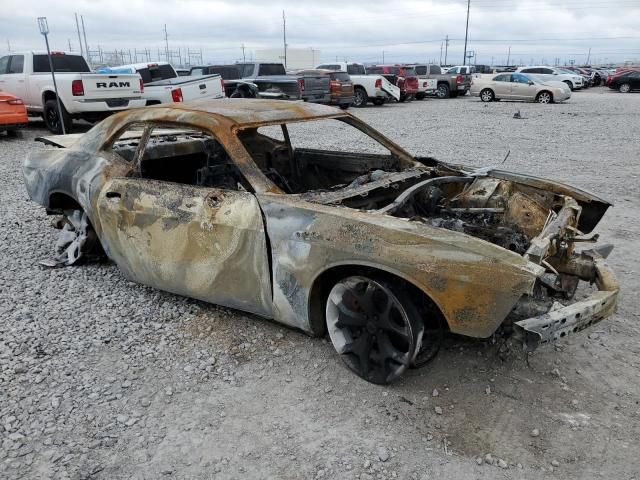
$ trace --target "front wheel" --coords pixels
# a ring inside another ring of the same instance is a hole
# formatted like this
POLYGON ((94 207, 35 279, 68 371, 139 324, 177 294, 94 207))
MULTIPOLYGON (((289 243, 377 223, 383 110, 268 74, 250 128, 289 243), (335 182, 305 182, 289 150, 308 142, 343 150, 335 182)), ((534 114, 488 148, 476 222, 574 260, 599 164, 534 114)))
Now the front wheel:
POLYGON ((64 124, 64 129, 66 133, 70 133, 71 129, 72 121, 70 116, 63 105, 60 105, 62 112, 62 118, 61 120, 56 99, 45 101, 43 116, 47 129, 53 133, 62 135, 63 131, 62 125, 64 124))
POLYGON ((366 106, 366 105, 368 101, 368 96, 365 90, 361 88, 357 88, 354 93, 354 101, 353 106, 358 108, 366 106))
POLYGON ((377 384, 387 384, 396 379, 411 366, 422 344, 423 326, 418 310, 407 293, 387 280, 362 276, 350 276, 336 283, 330 291, 326 304, 326 319, 328 331, 333 345, 348 367, 364 380, 377 384))
POLYGON ((480 93, 480 97, 483 102, 492 102, 495 98, 494 92, 490 89, 483 89, 480 93))
POLYGON ((571 91, 574 91, 574 86, 572 82, 570 81, 566 81, 562 82, 564 83, 569 87, 571 91))
POLYGON ((619 90, 622 93, 628 93, 631 91, 631 87, 630 84, 626 83, 624 83, 620 85, 619 90))
POLYGON ((544 91, 538 94, 536 98, 536 101, 541 104, 547 104, 552 103, 553 99, 553 98, 550 92, 544 91))

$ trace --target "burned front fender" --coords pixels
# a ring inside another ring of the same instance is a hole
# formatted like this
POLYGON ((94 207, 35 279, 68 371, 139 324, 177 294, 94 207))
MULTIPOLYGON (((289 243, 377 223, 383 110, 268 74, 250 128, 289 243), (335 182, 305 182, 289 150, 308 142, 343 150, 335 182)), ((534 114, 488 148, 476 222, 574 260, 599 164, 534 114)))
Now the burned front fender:
POLYGON ((294 196, 266 194, 258 196, 265 217, 271 248, 273 276, 274 319, 307 331, 312 331, 309 312, 309 297, 315 281, 326 269, 340 265, 366 265, 404 278, 424 292, 437 304, 447 321, 452 332, 474 337, 488 337, 496 330, 521 296, 532 291, 536 279, 545 269, 526 261, 520 256, 490 243, 467 235, 381 214, 309 203, 294 196))

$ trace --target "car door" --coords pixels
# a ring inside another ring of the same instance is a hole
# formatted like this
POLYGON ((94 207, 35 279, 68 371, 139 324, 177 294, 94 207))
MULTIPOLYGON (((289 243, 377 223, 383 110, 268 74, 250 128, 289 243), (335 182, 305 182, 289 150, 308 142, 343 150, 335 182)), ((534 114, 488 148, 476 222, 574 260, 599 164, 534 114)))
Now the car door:
POLYGON ((515 100, 531 100, 535 98, 536 94, 536 86, 530 84, 530 79, 525 75, 517 73, 511 74, 511 84, 512 98, 515 100))
POLYGON ((511 74, 501 74, 494 77, 492 83, 492 87, 494 91, 496 98, 501 99, 507 99, 511 98, 511 85, 510 80, 511 74))
POLYGON ((630 80, 631 88, 635 90, 640 89, 640 72, 636 72, 630 75, 630 80))
MULTIPOLYGON (((160 177, 154 178, 114 178, 106 182, 97 194, 97 208, 101 241, 108 254, 128 277, 135 281, 163 290, 213 303, 243 310, 267 317, 272 315, 271 283, 266 235, 261 209, 253 193, 227 187, 211 187, 179 183, 166 176, 160 177)), ((148 149, 147 141, 152 135, 146 129, 131 161, 144 176, 144 171, 139 167, 141 159, 146 158, 150 163, 160 159, 169 166, 172 159, 161 152, 174 149, 182 152, 175 157, 179 165, 175 172, 183 172, 193 162, 183 154, 195 145, 175 147, 175 142, 181 142, 180 134, 168 136, 165 145, 153 150, 148 149)), ((182 183, 186 178, 176 178, 182 183)))

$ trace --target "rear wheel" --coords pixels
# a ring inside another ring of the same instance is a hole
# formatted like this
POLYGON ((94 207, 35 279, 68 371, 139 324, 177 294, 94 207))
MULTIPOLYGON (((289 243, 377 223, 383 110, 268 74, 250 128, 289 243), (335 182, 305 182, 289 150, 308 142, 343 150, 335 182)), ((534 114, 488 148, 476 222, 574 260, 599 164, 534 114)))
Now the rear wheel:
POLYGON ((368 101, 368 96, 366 92, 363 88, 356 88, 354 94, 354 101, 353 106, 356 107, 365 107, 368 101))
POLYGON ((552 103, 553 99, 551 93, 546 91, 543 91, 538 94, 535 101, 541 104, 547 104, 552 103))
POLYGON ((437 86, 436 95, 439 98, 449 98, 450 96, 450 89, 448 85, 443 83, 442 83, 437 86))
POLYGON ((71 130, 72 121, 70 116, 65 109, 64 105, 60 105, 62 112, 62 120, 58 111, 57 101, 53 99, 45 101, 43 115, 46 127, 53 133, 59 134, 63 133, 62 125, 64 124, 65 132, 70 134, 71 130))
POLYGON ((624 83, 620 85, 619 90, 622 93, 628 93, 631 91, 631 87, 629 83, 624 83))
POLYGON ((372 100, 372 101, 374 105, 379 106, 383 105, 385 102, 386 101, 382 98, 376 98, 372 100))
POLYGON ((84 211, 80 210, 64 210, 64 216, 60 222, 60 231, 55 246, 55 257, 40 261, 41 265, 52 267, 57 267, 75 265, 81 264, 85 261, 95 259, 100 257, 101 249, 97 235, 90 223, 88 217, 84 211))
POLYGON ((350 104, 346 103, 345 104, 341 104, 339 105, 340 109, 345 110, 347 110, 350 106, 350 104))
POLYGON ((363 379, 376 384, 387 384, 399 377, 413 362, 422 342, 423 327, 418 310, 407 293, 401 288, 382 278, 362 276, 350 276, 336 283, 330 291, 326 304, 326 319, 329 335, 336 351, 340 354, 347 366, 363 379))
POLYGON ((423 100, 426 96, 427 95, 423 92, 417 92, 415 96, 416 100, 423 100))
POLYGON ((495 98, 494 92, 490 89, 486 88, 487 89, 483 89, 480 93, 480 97, 483 102, 490 102, 494 100, 495 98))

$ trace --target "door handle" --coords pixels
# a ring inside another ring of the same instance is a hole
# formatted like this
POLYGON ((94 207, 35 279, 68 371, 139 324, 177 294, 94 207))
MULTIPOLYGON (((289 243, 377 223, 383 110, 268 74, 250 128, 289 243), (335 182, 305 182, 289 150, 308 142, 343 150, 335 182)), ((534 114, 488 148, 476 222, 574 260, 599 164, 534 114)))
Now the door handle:
POLYGON ((122 196, 120 192, 110 191, 109 190, 106 194, 106 198, 111 199, 120 199, 122 196))

